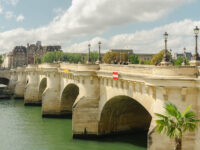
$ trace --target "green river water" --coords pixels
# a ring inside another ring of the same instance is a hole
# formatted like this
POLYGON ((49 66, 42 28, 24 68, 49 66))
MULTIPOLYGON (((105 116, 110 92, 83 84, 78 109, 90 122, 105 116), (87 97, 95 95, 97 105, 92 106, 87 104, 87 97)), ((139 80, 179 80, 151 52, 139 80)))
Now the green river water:
POLYGON ((41 117, 41 107, 25 107, 23 104, 23 100, 0 100, 0 150, 146 150, 146 137, 145 133, 132 136, 123 136, 112 138, 106 138, 99 140, 78 140, 72 138, 72 119, 49 119, 41 117))

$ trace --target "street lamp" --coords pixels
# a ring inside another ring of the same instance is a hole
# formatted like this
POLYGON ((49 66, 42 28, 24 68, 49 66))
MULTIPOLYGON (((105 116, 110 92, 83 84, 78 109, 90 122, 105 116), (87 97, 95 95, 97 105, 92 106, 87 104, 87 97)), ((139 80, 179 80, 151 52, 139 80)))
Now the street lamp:
POLYGON ((91 44, 88 44, 88 52, 89 50, 88 57, 88 63, 90 63, 91 62, 90 53, 91 44))
POLYGON ((196 40, 195 45, 195 51, 194 60, 199 60, 198 51, 198 39, 199 29, 197 25, 195 29, 194 28, 195 40, 196 40))
POLYGON ((164 34, 165 44, 164 57, 163 58, 165 62, 169 61, 167 59, 167 45, 168 33, 166 31, 164 34))
POLYGON ((128 65, 130 62, 129 51, 128 52, 128 65))
POLYGON ((102 45, 101 41, 98 42, 99 48, 99 55, 98 60, 100 64, 101 62, 101 51, 100 53, 101 49, 101 43, 102 45))
POLYGON ((186 61, 186 48, 184 48, 183 51, 184 52, 183 55, 184 60, 183 61, 182 66, 185 66, 187 62, 186 61))
POLYGON ((171 64, 168 58, 167 57, 167 44, 168 34, 166 31, 163 36, 164 36, 165 47, 164 51, 164 55, 162 60, 161 65, 166 66, 167 66, 171 64))

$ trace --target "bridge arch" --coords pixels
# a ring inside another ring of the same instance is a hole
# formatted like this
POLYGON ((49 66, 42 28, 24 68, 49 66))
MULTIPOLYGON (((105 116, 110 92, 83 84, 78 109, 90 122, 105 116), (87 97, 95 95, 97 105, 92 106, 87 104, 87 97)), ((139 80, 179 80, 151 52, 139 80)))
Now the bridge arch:
POLYGON ((8 86, 9 84, 9 82, 10 80, 6 78, 2 77, 0 77, 0 84, 2 84, 8 86))
POLYGON ((152 118, 152 117, 148 111, 137 101, 129 96, 120 95, 118 96, 113 97, 107 101, 103 107, 102 111, 100 113, 99 129, 99 133, 100 135, 109 134, 117 134, 124 133, 129 132, 127 133, 142 131, 148 131, 152 118))
POLYGON ((71 115, 72 113, 72 109, 73 105, 79 94, 79 88, 76 84, 72 83, 71 83, 67 85, 66 85, 62 92, 61 97, 60 108, 61 114, 71 115))
POLYGON ((42 101, 42 95, 45 90, 47 86, 47 78, 42 78, 42 79, 39 84, 39 93, 38 97, 39 101, 43 102, 42 101))

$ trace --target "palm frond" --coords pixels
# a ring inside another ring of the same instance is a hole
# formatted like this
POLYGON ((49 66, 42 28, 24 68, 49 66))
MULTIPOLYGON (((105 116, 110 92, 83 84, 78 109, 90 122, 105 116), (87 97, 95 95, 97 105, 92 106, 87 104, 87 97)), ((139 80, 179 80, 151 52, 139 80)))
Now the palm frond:
POLYGON ((194 131, 198 126, 198 124, 196 123, 200 122, 200 119, 196 119, 196 115, 195 112, 190 111, 191 107, 191 105, 186 108, 182 114, 179 110, 178 110, 176 106, 169 102, 167 103, 165 103, 165 111, 166 115, 155 113, 156 116, 159 117, 159 120, 156 120, 156 125, 157 123, 156 130, 159 133, 163 133, 170 137, 171 138, 182 138, 182 136, 183 132, 190 131, 194 131))
POLYGON ((165 110, 167 115, 172 116, 178 119, 181 117, 181 114, 178 110, 176 106, 169 102, 165 104, 165 110))
POLYGON ((189 105, 184 111, 182 114, 182 117, 184 117, 186 113, 189 113, 187 112, 191 109, 192 105, 189 105))

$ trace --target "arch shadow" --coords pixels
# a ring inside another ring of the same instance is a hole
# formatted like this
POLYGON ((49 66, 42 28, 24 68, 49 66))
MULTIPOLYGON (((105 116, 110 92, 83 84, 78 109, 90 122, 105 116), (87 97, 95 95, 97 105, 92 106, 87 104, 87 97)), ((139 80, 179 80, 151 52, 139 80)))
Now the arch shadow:
POLYGON ((41 103, 42 103, 42 95, 45 90, 47 86, 47 78, 43 78, 40 83, 39 86, 39 93, 38 98, 41 103))
POLYGON ((5 78, 0 78, 0 84, 2 84, 8 86, 9 84, 9 79, 5 78))
MULTIPOLYGON (((100 137, 116 136, 121 135, 117 137, 128 136, 134 136, 138 137, 138 133, 140 136, 140 133, 144 135, 146 140, 144 141, 147 141, 147 135, 150 125, 152 118, 152 117, 148 111, 141 104, 131 97, 120 95, 121 96, 116 96, 107 101, 102 110, 100 115, 99 126, 99 133, 100 137)), ((126 138, 120 140, 131 143, 135 142, 131 140, 126 140, 126 138)), ((140 141, 139 145, 143 144, 140 141)), ((134 140, 137 141, 137 139, 134 140)))
POLYGON ((72 83, 70 84, 68 84, 64 89, 61 96, 60 110, 62 115, 68 117, 70 117, 71 119, 72 115, 72 108, 75 101, 79 94, 79 87, 76 85, 72 83))

